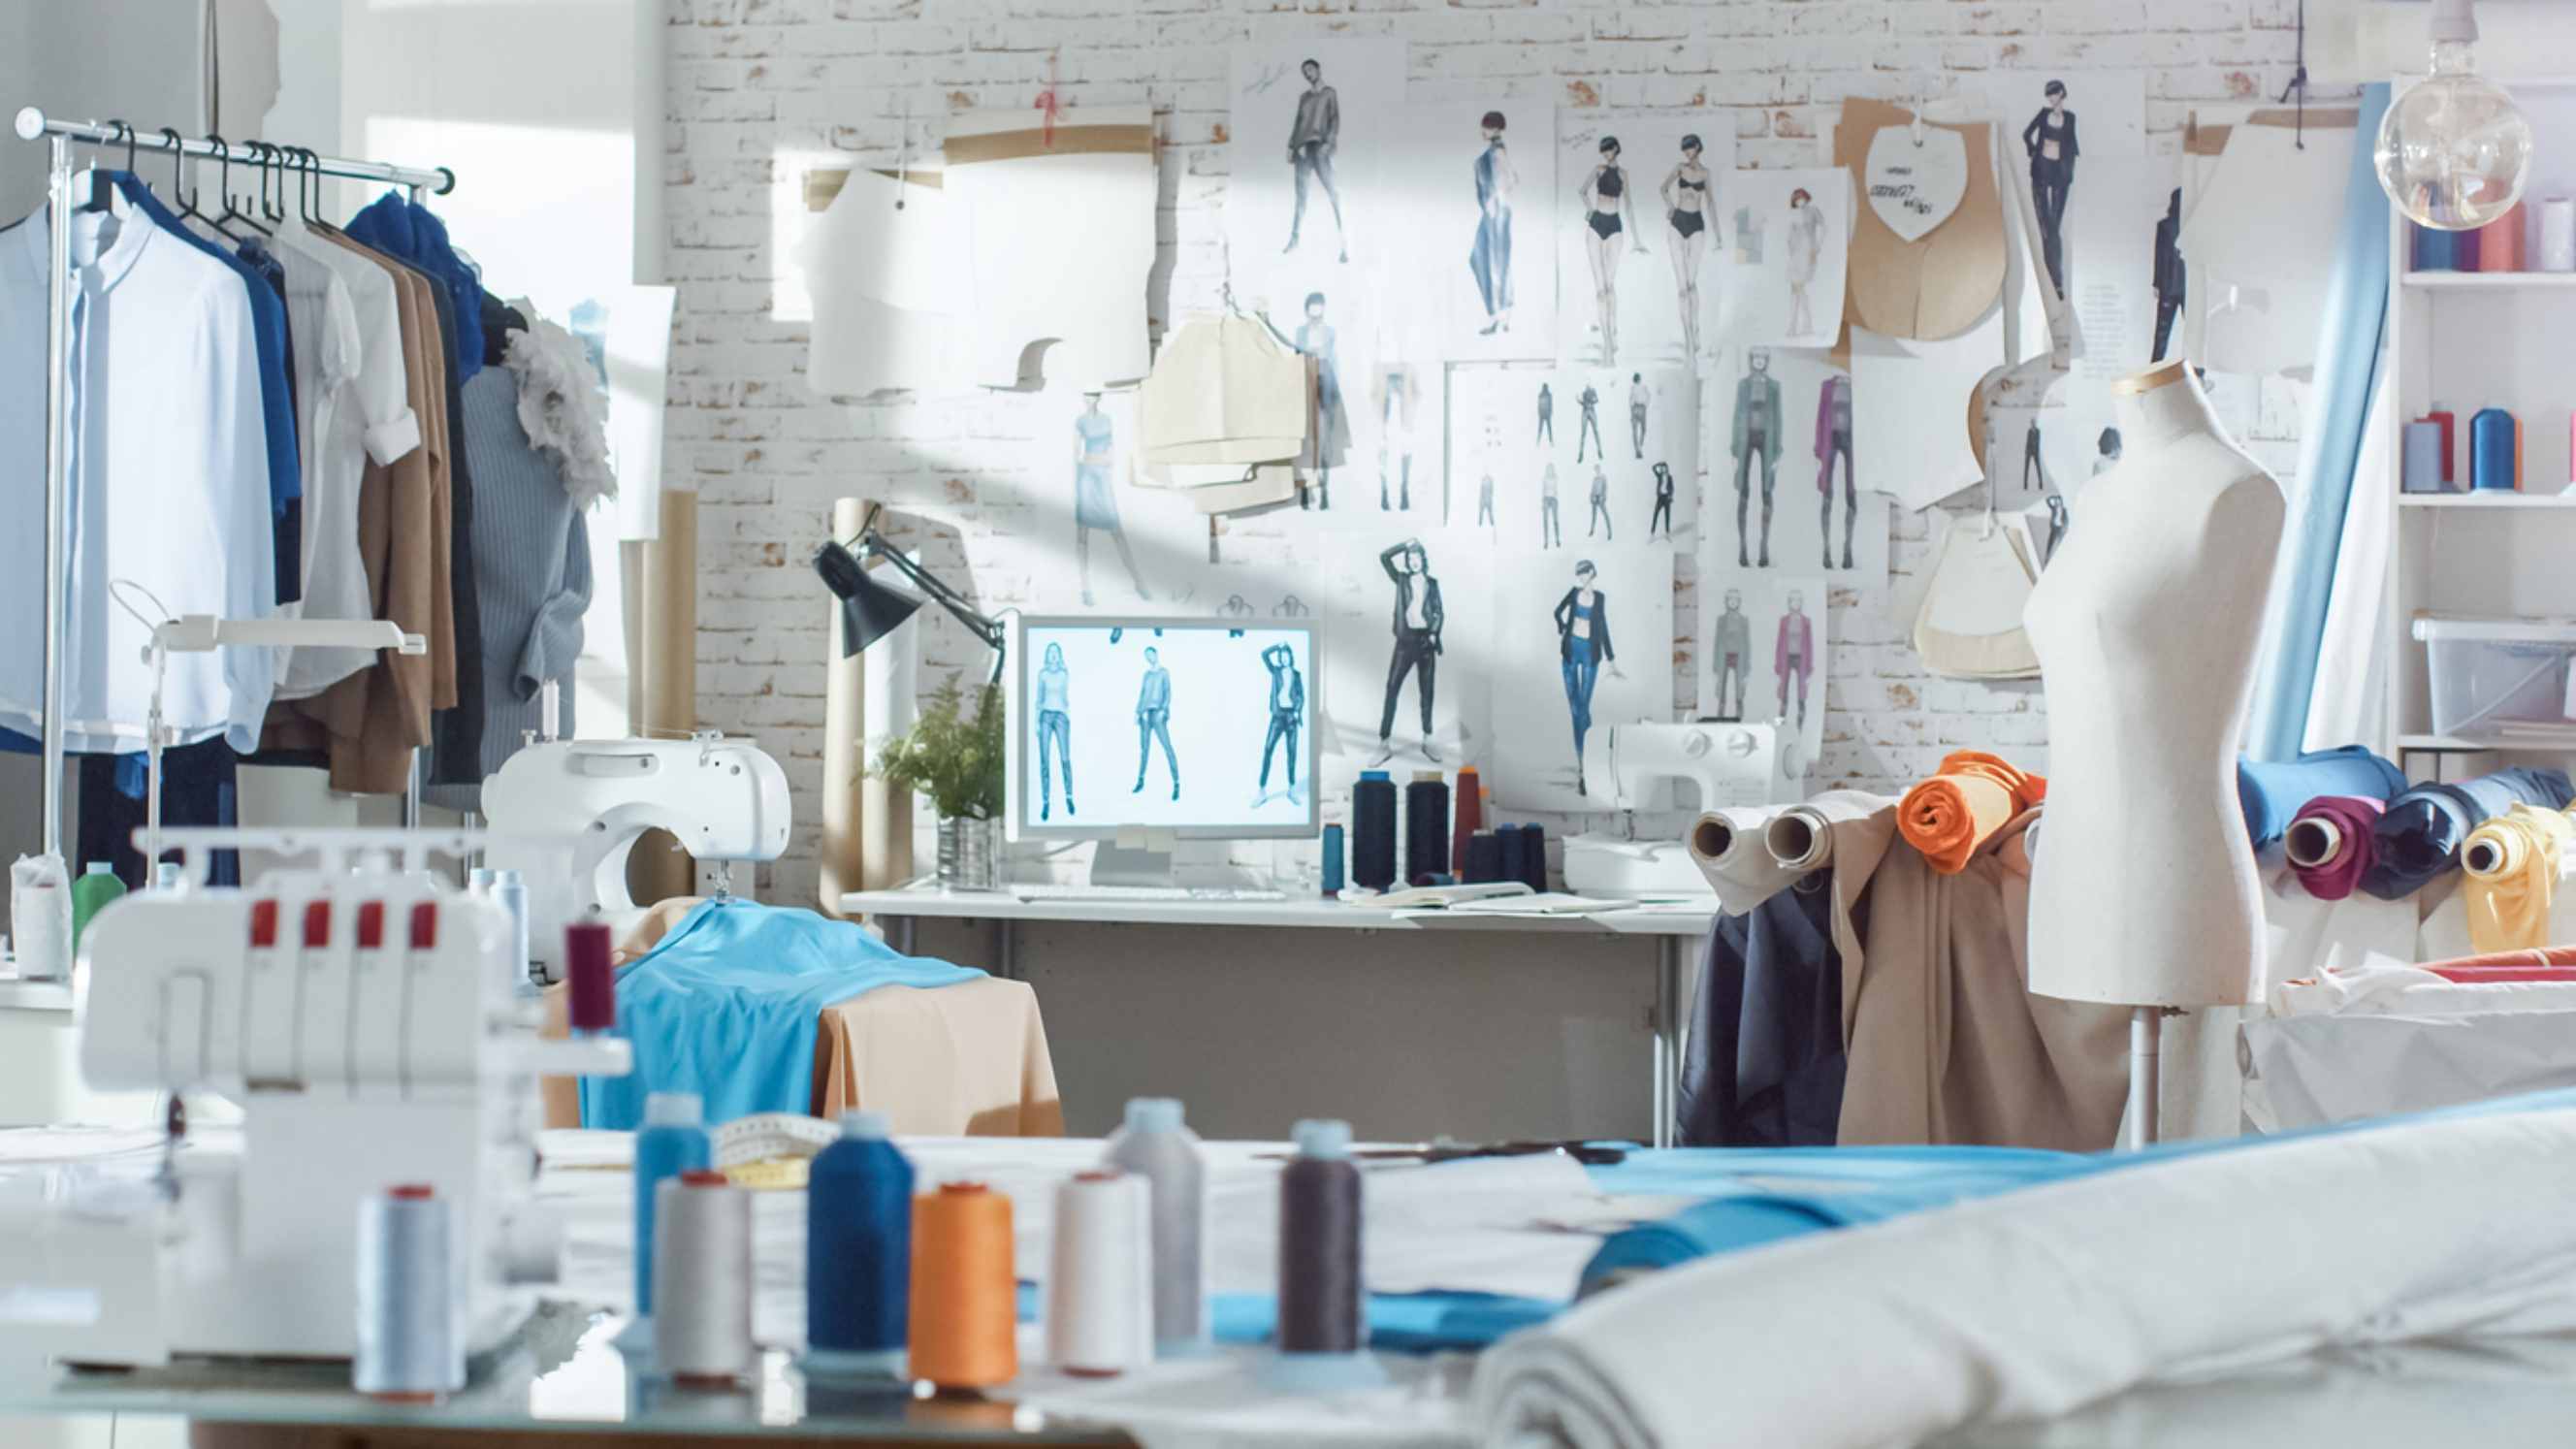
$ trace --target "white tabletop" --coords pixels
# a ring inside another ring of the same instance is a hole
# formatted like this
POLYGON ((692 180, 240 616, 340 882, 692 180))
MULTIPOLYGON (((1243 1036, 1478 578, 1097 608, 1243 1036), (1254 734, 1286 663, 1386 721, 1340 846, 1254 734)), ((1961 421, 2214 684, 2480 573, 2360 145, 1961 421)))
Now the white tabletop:
POLYGON ((961 919, 1267 928, 1313 928, 1367 930, 1545 931, 1632 937, 1697 937, 1706 935, 1719 911, 1715 901, 1684 908, 1650 905, 1586 916, 1501 916, 1432 911, 1390 911, 1323 898, 1272 900, 1093 898, 1019 899, 1005 892, 943 891, 933 887, 846 893, 839 900, 843 913, 961 919))

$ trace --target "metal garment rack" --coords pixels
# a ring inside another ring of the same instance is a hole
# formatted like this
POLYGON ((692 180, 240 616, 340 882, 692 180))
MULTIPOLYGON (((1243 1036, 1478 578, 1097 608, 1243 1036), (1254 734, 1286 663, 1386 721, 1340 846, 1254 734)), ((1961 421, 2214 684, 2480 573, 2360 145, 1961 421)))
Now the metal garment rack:
MULTIPOLYGON (((45 852, 61 857, 65 755, 63 629, 66 604, 65 526, 68 506, 67 374, 69 363, 72 258, 69 227, 48 223, 50 241, 46 399, 46 518, 42 804, 45 852)), ((228 160, 242 148, 215 137, 180 138, 175 132, 145 134, 125 125, 53 119, 32 105, 16 112, 15 133, 23 141, 47 140, 50 154, 49 217, 60 218, 71 214, 74 173, 71 147, 76 143, 200 159, 228 160)), ((298 155, 303 173, 408 186, 416 199, 423 191, 445 194, 453 189, 456 177, 448 168, 423 169, 352 159, 298 155)), ((417 757, 404 801, 405 826, 418 824, 419 771, 417 757)))

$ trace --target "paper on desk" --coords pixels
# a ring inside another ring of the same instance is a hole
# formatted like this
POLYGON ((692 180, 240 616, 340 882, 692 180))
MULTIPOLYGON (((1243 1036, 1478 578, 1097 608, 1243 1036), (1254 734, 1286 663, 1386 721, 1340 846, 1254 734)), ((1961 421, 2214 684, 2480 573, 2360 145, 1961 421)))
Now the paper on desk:
POLYGON ((1595 898, 1557 892, 1551 892, 1475 902, 1449 908, 1448 915, 1532 916, 1576 916, 1605 914, 1636 909, 1639 903, 1629 899, 1595 898))

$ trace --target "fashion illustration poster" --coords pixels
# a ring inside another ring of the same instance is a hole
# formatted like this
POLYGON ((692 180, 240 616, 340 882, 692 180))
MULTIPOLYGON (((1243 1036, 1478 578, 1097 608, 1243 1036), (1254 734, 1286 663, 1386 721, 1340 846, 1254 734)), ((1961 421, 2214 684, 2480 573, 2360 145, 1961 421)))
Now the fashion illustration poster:
POLYGON ((1622 723, 1673 719, 1673 569, 1670 549, 1630 545, 1506 555, 1495 567, 1496 698, 1510 704, 1495 710, 1492 778, 1498 802, 1513 809, 1575 811, 1606 808, 1616 793, 1609 771, 1611 729, 1622 723))
POLYGON ((1554 359, 1557 345, 1556 111, 1551 99, 1518 97, 1498 86, 1451 104, 1413 103, 1399 119, 1388 157, 1390 217, 1397 242, 1388 272, 1402 295, 1420 299, 1437 320, 1437 356, 1448 359, 1554 359))
POLYGON ((1883 593, 1889 576, 1890 501, 1884 493, 1861 487, 1859 462, 1869 440, 1858 428, 1857 390, 1850 374, 1832 365, 1824 352, 1755 346, 1722 352, 1709 362, 1710 397, 1718 410, 1707 428, 1707 508, 1697 542, 1703 575, 1821 573, 1836 585, 1872 595, 1883 593))
POLYGON ((1696 524, 1699 458, 1698 389, 1690 372, 1673 367, 1518 369, 1460 365, 1449 375, 1452 524, 1500 549, 1550 551, 1670 541, 1696 524))
POLYGON ((1855 199, 1848 173, 1838 168, 1738 172, 1731 176, 1725 211, 1726 228, 1712 341, 1719 346, 1761 345, 1830 348, 1839 338, 1843 319, 1844 281, 1855 199))
POLYGON ((2087 268, 2098 264, 2087 258, 2072 221, 2083 197, 2122 190, 2127 178, 2098 174, 2103 161, 2141 159, 2147 154, 2143 71, 1997 70, 1967 79, 1969 107, 1996 127, 2000 173, 2029 265, 2029 296, 2037 297, 2062 362, 2085 351, 2080 290, 2087 268))
POLYGON ((2179 169, 2175 157, 2089 157, 2084 184, 2070 197, 2064 228, 2070 260, 2068 307, 2079 338, 2062 392, 2073 426, 2051 442, 2051 468, 2070 479, 2089 475, 2096 451, 2081 436, 2112 424, 2113 384, 2155 361, 2160 311, 2169 324, 2179 308, 2159 309, 2158 278, 2172 279, 2179 269, 2178 251, 2160 268, 2160 246, 2173 233, 2162 224, 2179 206, 2179 169))
POLYGON ((1488 617, 1492 590, 1491 563, 1458 533, 1383 524, 1335 533, 1313 597, 1326 687, 1325 785, 1344 789, 1360 768, 1449 768, 1482 761, 1491 675, 1488 617))
POLYGON ((1137 434, 1134 390, 1087 391, 1060 385, 1041 394, 1027 414, 1035 434, 1025 450, 1026 466, 1010 491, 1026 515, 1020 534, 1038 554, 1027 574, 1038 607, 1129 612, 1187 606, 1198 600, 1197 580, 1205 567, 1205 523, 1180 491, 1135 486, 1132 463, 1137 434))
POLYGON ((1387 159, 1405 99, 1406 49, 1403 41, 1289 37, 1240 45, 1233 52, 1226 229, 1239 292, 1246 267, 1268 257, 1336 265, 1371 265, 1408 240, 1378 213, 1387 159))
POLYGON ((1726 113, 1566 110, 1559 112, 1556 195, 1551 208, 1558 234, 1559 355, 1570 364, 1639 366, 1685 362, 1700 349, 1716 266, 1719 224, 1728 211, 1734 178, 1734 122, 1726 113))
POLYGON ((1782 724, 1781 768, 1786 779, 1810 775, 1823 745, 1827 687, 1827 616, 1830 581, 1818 575, 1776 575, 1704 577, 1699 590, 1701 609, 1698 656, 1699 716, 1732 722, 1782 724))

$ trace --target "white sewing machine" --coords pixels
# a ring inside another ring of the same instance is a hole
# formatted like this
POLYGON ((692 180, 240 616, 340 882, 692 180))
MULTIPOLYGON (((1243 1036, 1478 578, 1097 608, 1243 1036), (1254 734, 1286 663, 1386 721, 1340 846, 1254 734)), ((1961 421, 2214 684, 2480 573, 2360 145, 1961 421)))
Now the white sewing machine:
POLYGON ((1803 798, 1801 781, 1785 778, 1782 752, 1794 733, 1777 723, 1645 723, 1612 725, 1610 743, 1613 807, 1627 817, 1622 834, 1587 833, 1568 836, 1564 845, 1563 872, 1568 891, 1585 896, 1632 898, 1698 897, 1711 895, 1710 887, 1681 839, 1636 839, 1633 815, 1674 809, 1670 781, 1688 781, 1697 789, 1700 810, 1723 805, 1764 804, 1803 798))
POLYGON ((455 893, 422 868, 431 850, 460 856, 482 843, 472 832, 202 830, 164 830, 164 845, 185 849, 198 879, 211 849, 247 846, 316 859, 312 868, 276 871, 247 888, 154 888, 103 909, 81 940, 80 1067, 95 1090, 216 1091, 242 1108, 242 1125, 186 1139, 149 1178, 133 1158, 45 1201, 23 1192, 0 1196, 0 1338, 74 1362, 158 1366, 177 1356, 346 1357, 355 1349, 356 1213, 361 1199, 400 1184, 425 1183, 451 1205, 461 1327, 471 1352, 494 1346, 534 1308, 534 1284, 553 1280, 559 1232, 533 1198, 536 1074, 624 1075, 631 1060, 623 1040, 539 1041, 517 998, 510 919, 496 903, 455 893))
POLYGON ((483 811, 494 835, 483 864, 521 870, 527 884, 532 967, 545 981, 559 978, 563 926, 581 920, 600 920, 622 934, 641 913, 626 885, 628 857, 647 829, 666 829, 699 862, 776 860, 788 847, 790 819, 789 787, 782 768, 754 743, 709 732, 684 740, 560 740, 534 743, 512 755, 483 785, 483 811))

